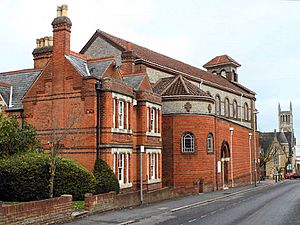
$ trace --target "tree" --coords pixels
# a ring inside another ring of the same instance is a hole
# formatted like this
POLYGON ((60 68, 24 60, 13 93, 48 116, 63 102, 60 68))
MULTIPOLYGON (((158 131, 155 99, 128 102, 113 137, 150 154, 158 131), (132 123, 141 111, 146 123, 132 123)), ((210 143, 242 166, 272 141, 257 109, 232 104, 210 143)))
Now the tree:
POLYGON ((112 191, 114 191, 118 193, 120 189, 118 180, 116 176, 109 166, 108 166, 106 162, 100 159, 96 159, 94 167, 94 175, 96 179, 96 184, 95 193, 97 194, 106 193, 112 191))
POLYGON ((24 120, 21 127, 16 116, 9 116, 3 113, 0 113, 0 156, 11 155, 18 153, 29 151, 37 150, 41 149, 40 144, 37 138, 35 129, 29 124, 24 120))
MULTIPOLYGON (((49 197, 53 199, 54 193, 54 184, 56 169, 56 165, 57 153, 62 147, 63 146, 62 141, 66 139, 67 135, 67 132, 71 130, 77 121, 78 122, 81 118, 81 116, 80 105, 76 104, 72 104, 69 120, 65 128, 64 127, 65 132, 63 133, 59 132, 59 129, 55 119, 53 116, 51 117, 52 123, 52 132, 50 137, 50 141, 48 143, 50 147, 50 166, 49 171, 50 175, 49 182, 49 197)), ((76 143, 74 139, 73 138, 72 143, 76 143)))

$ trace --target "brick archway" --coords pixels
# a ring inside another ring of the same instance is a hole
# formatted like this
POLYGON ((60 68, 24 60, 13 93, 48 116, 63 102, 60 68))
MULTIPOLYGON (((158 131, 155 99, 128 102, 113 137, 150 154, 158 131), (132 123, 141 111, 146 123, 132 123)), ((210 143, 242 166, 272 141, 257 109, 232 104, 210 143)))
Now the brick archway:
POLYGON ((224 140, 222 143, 221 152, 222 171, 222 177, 223 189, 228 188, 229 184, 229 166, 230 154, 230 150, 228 142, 224 140))

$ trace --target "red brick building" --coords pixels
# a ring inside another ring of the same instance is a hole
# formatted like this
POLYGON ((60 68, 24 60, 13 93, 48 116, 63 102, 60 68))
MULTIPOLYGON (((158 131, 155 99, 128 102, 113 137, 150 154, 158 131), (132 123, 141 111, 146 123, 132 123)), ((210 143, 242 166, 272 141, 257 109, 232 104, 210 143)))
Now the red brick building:
POLYGON ((45 37, 37 40, 37 47, 33 51, 34 69, 10 72, 0 74, 0 103, 6 111, 17 114, 35 126, 42 143, 47 150, 53 142, 58 145, 60 153, 76 160, 91 170, 97 156, 105 160, 115 172, 123 189, 137 188, 140 183, 140 156, 142 151, 142 173, 144 188, 159 188, 163 185, 178 187, 190 187, 197 183, 203 184, 204 190, 214 190, 230 186, 245 184, 253 181, 254 167, 254 141, 252 137, 254 120, 252 112, 255 108, 255 93, 238 83, 238 75, 236 70, 240 65, 227 55, 219 56, 204 65, 207 71, 191 66, 148 49, 98 30, 95 33, 79 53, 70 51, 71 30, 72 22, 67 16, 67 6, 58 7, 58 16, 52 21, 53 37, 45 37))

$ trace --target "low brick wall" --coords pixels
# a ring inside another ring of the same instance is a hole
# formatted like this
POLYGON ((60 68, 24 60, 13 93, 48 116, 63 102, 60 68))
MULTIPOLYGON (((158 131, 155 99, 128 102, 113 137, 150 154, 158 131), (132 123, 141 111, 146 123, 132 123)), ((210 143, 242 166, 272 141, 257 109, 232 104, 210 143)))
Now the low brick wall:
MULTIPOLYGON (((96 212, 102 212, 115 209, 132 207, 137 206, 141 204, 140 199, 140 191, 135 191, 137 192, 133 192, 121 194, 117 194, 114 192, 103 194, 96 195, 88 194, 85 195, 85 209, 91 213, 96 212)), ((198 193, 196 187, 192 187, 170 188, 166 187, 161 189, 145 192, 144 190, 143 196, 145 204, 156 202, 181 196, 187 195, 194 194, 198 193)))
POLYGON ((27 202, 13 205, 5 205, 0 201, 0 224, 12 224, 16 225, 20 224, 24 225, 33 224, 40 224, 38 225, 47 224, 52 224, 70 220, 72 211, 72 195, 61 195, 63 196, 51 199, 36 201, 27 202))

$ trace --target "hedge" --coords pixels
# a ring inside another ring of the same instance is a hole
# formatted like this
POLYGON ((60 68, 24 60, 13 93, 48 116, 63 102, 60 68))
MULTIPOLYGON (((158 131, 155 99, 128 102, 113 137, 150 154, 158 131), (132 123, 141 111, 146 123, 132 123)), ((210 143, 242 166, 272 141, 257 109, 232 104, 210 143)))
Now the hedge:
MULTIPOLYGON (((0 200, 5 201, 27 201, 45 199, 49 197, 49 169, 50 155, 39 153, 28 153, 26 154, 16 155, 0 159, 0 200)), ((54 196, 59 196, 63 194, 72 194, 74 200, 79 200, 83 199, 85 193, 93 193, 95 186, 95 177, 91 173, 76 162, 58 155, 57 158, 56 175, 54 181, 54 196)))
POLYGON ((116 176, 109 166, 108 166, 106 162, 100 159, 98 159, 95 161, 94 170, 94 175, 96 179, 96 184, 95 193, 97 194, 106 193, 112 191, 116 191, 118 194, 120 190, 119 183, 119 182, 116 176))

